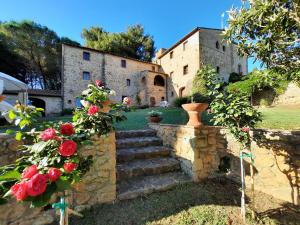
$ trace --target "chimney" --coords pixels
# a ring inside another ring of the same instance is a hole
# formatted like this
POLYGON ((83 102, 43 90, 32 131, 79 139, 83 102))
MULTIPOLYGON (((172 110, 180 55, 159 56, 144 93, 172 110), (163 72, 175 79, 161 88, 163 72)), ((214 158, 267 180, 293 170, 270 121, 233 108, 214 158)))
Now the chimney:
POLYGON ((158 58, 159 57, 168 49, 162 48, 161 48, 156 52, 155 57, 157 60, 158 58))

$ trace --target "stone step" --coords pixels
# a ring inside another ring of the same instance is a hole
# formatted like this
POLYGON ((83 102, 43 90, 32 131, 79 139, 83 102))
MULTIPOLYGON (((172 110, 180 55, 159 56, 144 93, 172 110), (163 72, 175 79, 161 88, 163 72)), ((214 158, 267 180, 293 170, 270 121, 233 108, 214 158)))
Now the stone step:
POLYGON ((140 137, 136 138, 130 138, 118 139, 116 142, 116 147, 117 149, 132 148, 144 147, 151 146, 158 146, 162 145, 162 141, 160 138, 156 137, 140 137))
POLYGON ((135 198, 139 196, 143 196, 154 192, 165 191, 174 187, 177 185, 189 182, 192 182, 192 179, 183 173, 181 172, 173 172, 171 173, 166 173, 158 175, 149 176, 141 177, 136 177, 126 180, 120 182, 118 186, 118 199, 123 200, 135 198))
POLYGON ((166 173, 179 170, 180 169, 180 165, 179 161, 173 158, 169 157, 167 158, 153 158, 149 159, 135 160, 123 163, 117 164, 117 180, 122 180, 127 179, 132 177, 143 176, 166 173))
POLYGON ((152 147, 136 148, 131 148, 121 149, 117 151, 117 162, 122 162, 131 161, 137 159, 145 159, 161 157, 166 157, 170 155, 171 149, 167 147, 161 146, 150 146, 152 147))
POLYGON ((119 139, 125 138, 142 137, 154 136, 156 135, 156 131, 151 129, 146 129, 144 130, 137 130, 121 131, 117 131, 116 134, 116 138, 119 139))

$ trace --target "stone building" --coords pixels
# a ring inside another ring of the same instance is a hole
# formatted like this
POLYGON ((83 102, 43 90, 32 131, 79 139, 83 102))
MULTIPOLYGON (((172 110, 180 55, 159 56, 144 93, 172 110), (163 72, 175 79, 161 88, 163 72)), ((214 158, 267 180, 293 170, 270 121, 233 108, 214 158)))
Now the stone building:
POLYGON ((168 49, 160 49, 152 63, 106 53, 93 49, 68 45, 63 45, 62 50, 62 84, 63 109, 73 108, 80 105, 78 96, 86 88, 88 83, 92 82, 98 79, 104 81, 108 87, 116 91, 116 96, 112 96, 112 101, 120 102, 123 98, 128 96, 132 98, 135 104, 154 106, 158 106, 161 101, 166 100, 171 103, 177 97, 185 96, 190 94, 193 77, 203 64, 209 64, 215 67, 220 76, 227 80, 231 72, 247 74, 247 57, 238 57, 236 45, 223 43, 221 35, 222 30, 197 27, 171 47, 168 49))

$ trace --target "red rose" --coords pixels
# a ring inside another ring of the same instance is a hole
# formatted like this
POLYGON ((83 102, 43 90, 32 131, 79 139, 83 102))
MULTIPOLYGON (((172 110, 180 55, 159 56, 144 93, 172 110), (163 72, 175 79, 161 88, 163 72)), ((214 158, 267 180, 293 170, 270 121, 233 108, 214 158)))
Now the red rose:
POLYGON ((74 141, 70 140, 66 140, 68 141, 65 141, 60 145, 59 150, 59 154, 62 156, 68 157, 73 155, 76 151, 77 149, 77 145, 74 141))
POLYGON ((103 85, 103 84, 101 80, 96 80, 95 82, 98 87, 104 86, 103 85))
POLYGON ((49 175, 43 174, 36 174, 28 181, 27 186, 27 191, 28 195, 33 197, 36 196, 40 195, 45 192, 47 186, 48 176, 49 175))
POLYGON ((91 115, 89 116, 94 115, 99 111, 99 108, 97 106, 93 105, 89 107, 88 111, 88 115, 91 115))
POLYGON ((61 171, 59 169, 55 168, 51 168, 49 169, 47 174, 49 179, 51 182, 55 182, 61 175, 61 171))
POLYGON ((67 173, 71 173, 75 168, 76 170, 77 164, 72 162, 67 162, 64 164, 64 168, 67 173))
POLYGON ((250 131, 249 127, 243 127, 242 130, 243 132, 248 133, 250 131))
POLYGON ((47 141, 51 139, 55 139, 56 135, 56 133, 55 129, 51 128, 49 128, 45 130, 41 133, 41 138, 43 141, 47 141))
POLYGON ((14 184, 10 189, 11 193, 16 197, 17 201, 24 200, 26 199, 28 195, 27 192, 27 182, 23 180, 19 183, 14 184))
POLYGON ((38 173, 38 170, 36 165, 33 165, 24 169, 22 175, 22 179, 26 179, 25 178, 29 179, 34 176, 34 175, 38 173))
POLYGON ((69 136, 73 135, 75 133, 74 126, 70 123, 64 123, 66 124, 62 124, 60 128, 61 134, 69 136))

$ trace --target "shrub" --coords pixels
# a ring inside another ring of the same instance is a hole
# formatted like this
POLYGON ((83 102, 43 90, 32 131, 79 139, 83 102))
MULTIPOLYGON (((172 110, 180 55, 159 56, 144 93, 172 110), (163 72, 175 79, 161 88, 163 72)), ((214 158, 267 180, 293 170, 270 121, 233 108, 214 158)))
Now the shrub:
POLYGON ((207 77, 211 76, 216 77, 218 76, 215 69, 212 66, 208 65, 204 65, 197 73, 194 78, 193 81, 192 93, 198 93, 202 95, 208 95, 209 90, 208 88, 207 81, 207 77))
POLYGON ((243 75, 233 72, 233 74, 232 72, 229 76, 229 78, 228 82, 230 83, 234 83, 242 80, 243 76, 243 75))
POLYGON ((191 97, 189 97, 190 102, 199 103, 210 103, 211 101, 210 97, 205 95, 202 95, 198 93, 193 94, 191 97))
POLYGON ((163 113, 155 110, 151 110, 153 111, 148 112, 148 116, 153 117, 160 117, 162 114, 163 113))
POLYGON ((173 103, 174 106, 177 107, 181 107, 183 103, 184 104, 189 103, 190 99, 189 101, 189 97, 179 97, 175 99, 173 103))

